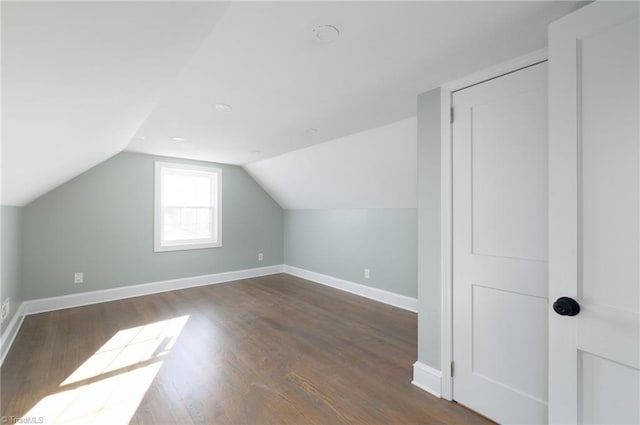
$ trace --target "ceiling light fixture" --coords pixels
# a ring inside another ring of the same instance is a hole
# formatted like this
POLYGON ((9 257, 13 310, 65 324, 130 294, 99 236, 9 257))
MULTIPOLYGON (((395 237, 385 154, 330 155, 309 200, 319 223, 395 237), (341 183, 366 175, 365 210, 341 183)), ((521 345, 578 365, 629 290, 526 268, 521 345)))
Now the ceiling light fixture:
POLYGON ((312 30, 314 40, 321 43, 330 43, 335 41, 339 39, 340 34, 339 30, 333 25, 320 25, 316 27, 312 30))
POLYGON ((306 133, 309 134, 313 134, 317 133, 318 130, 315 128, 310 128, 306 130, 306 133))
POLYGON ((230 105, 226 104, 216 104, 215 107, 216 110, 225 112, 228 111, 232 110, 232 108, 230 105))
POLYGON ((186 139, 182 137, 173 137, 172 139, 173 141, 182 142, 186 141, 186 139))
POLYGON ((255 155, 259 154, 262 152, 259 150, 252 150, 251 153, 255 155))

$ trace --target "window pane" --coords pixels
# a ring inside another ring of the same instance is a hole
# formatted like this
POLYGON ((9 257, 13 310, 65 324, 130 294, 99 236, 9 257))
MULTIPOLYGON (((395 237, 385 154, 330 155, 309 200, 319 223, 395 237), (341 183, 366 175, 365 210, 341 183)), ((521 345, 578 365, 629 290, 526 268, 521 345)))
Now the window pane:
POLYGON ((177 206, 184 207, 207 206, 212 206, 212 201, 211 197, 212 187, 216 186, 216 175, 185 175, 168 170, 164 173, 162 201, 163 206, 177 206))
POLYGON ((193 240, 208 239, 212 238, 212 228, 213 208, 174 207, 163 207, 163 220, 164 224, 163 233, 163 239, 166 241, 174 241, 193 240))

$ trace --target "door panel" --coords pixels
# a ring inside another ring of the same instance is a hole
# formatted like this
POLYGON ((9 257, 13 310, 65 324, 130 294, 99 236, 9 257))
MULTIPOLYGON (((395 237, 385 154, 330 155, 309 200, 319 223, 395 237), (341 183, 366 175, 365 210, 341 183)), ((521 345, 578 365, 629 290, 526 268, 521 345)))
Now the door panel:
POLYGON ((546 91, 525 91, 485 104, 480 104, 471 108, 472 189, 473 227, 473 253, 478 254, 539 260, 546 261, 546 237, 541 237, 546 231, 546 186, 540 182, 546 182, 546 146, 536 141, 546 140, 546 126, 537 125, 546 120, 546 91), (495 158, 509 158, 497 164, 495 158), (509 125, 495 125, 502 122, 509 125), (512 142, 519 139, 519 143, 512 142))
POLYGON ((562 296, 574 297, 582 310, 574 317, 561 316, 550 310, 549 324, 550 346, 549 418, 552 423, 640 423, 640 313, 639 308, 640 286, 640 72, 638 3, 596 2, 550 25, 549 118, 550 129, 549 158, 550 193, 549 214, 550 221, 549 272, 551 301, 562 296))
POLYGON ((640 373, 637 369, 628 367, 585 352, 581 352, 581 368, 582 380, 579 391, 582 395, 582 422, 586 424, 616 424, 623 423, 636 424, 640 423, 640 410, 638 409, 640 373))
POLYGON ((582 101, 581 138, 578 142, 582 157, 581 169, 582 213, 582 277, 581 288, 583 301, 591 305, 607 306, 630 311, 638 311, 638 254, 638 195, 639 185, 638 162, 637 117, 628 116, 637 109, 638 56, 627 52, 638 48, 636 22, 631 21, 581 39, 579 50, 582 72, 581 85, 582 101), (615 116, 611 114, 611 107, 615 107, 615 116), (636 96, 627 93, 635 90, 636 96))
POLYGON ((545 403, 547 398, 547 377, 540 373, 532 373, 528 368, 524 368, 522 364, 543 365, 546 370, 546 352, 539 349, 546 346, 547 332, 546 321, 522 321, 521 326, 504 327, 505 316, 515 319, 522 317, 545 317, 547 309, 547 300, 544 298, 486 287, 473 284, 472 349, 473 373, 504 387, 528 395, 545 403), (493 344, 486 344, 489 340, 493 344))
POLYGON ((452 127, 453 148, 453 313, 455 374, 453 378, 453 399, 495 420, 505 423, 545 423, 547 416, 547 239, 547 128, 546 64, 542 63, 453 93, 455 120, 452 127))

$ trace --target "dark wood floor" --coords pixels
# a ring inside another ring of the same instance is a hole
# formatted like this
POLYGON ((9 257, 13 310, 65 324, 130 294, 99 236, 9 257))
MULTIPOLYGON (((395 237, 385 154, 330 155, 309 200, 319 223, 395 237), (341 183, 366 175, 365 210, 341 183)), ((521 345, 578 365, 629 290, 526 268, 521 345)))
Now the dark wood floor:
POLYGON ((34 315, 27 317, 1 370, 1 415, 43 417, 44 423, 223 424, 472 424, 489 422, 461 406, 435 398, 410 384, 416 353, 416 315, 412 313, 283 274, 172 292, 34 315))

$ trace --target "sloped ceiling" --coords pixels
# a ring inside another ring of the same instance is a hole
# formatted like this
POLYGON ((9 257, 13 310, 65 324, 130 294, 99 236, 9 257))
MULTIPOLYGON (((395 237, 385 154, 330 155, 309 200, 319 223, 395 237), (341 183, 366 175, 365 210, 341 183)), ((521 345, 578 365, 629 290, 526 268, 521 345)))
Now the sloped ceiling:
POLYGON ((417 118, 410 118, 398 122, 292 152, 246 165, 247 170, 284 209, 382 208, 415 208, 417 200, 416 190, 417 180, 416 132, 417 118))
POLYGON ((22 205, 123 150, 152 110, 164 88, 170 85, 227 7, 227 3, 147 2, 6 2, 2 1, 2 205, 22 205))
MULTIPOLYGON (((556 2, 212 2, 175 2, 2 2, 2 204, 24 204, 122 150, 244 165, 374 128, 415 116, 416 95, 447 81, 546 46, 546 24, 576 8, 576 3, 556 2), (325 44, 312 40, 312 30, 319 24, 335 25, 341 32, 336 43, 325 44), (222 113, 213 107, 219 103, 232 105, 232 111, 222 113)), ((303 205, 291 200, 293 178, 288 185, 272 186, 273 195, 287 205, 303 205)), ((260 183, 269 187, 269 177, 252 168, 260 183)), ((363 202, 367 204, 403 204, 399 202, 363 202)), ((334 195, 347 201, 349 193, 334 195)), ((380 191, 379 198, 390 196, 380 191)))
POLYGON ((397 121, 414 115, 417 94, 478 70, 546 46, 546 24, 576 7, 574 3, 510 1, 504 2, 410 2, 329 2, 323 1, 267 2, 234 2, 212 30, 211 34, 143 125, 129 146, 128 150, 237 164, 245 164, 397 121), (339 28, 340 36, 336 42, 327 44, 313 41, 313 29, 320 24, 329 24, 339 28), (222 103, 233 106, 230 112, 217 111, 213 105, 222 103), (173 141, 174 136, 186 141, 173 141))

